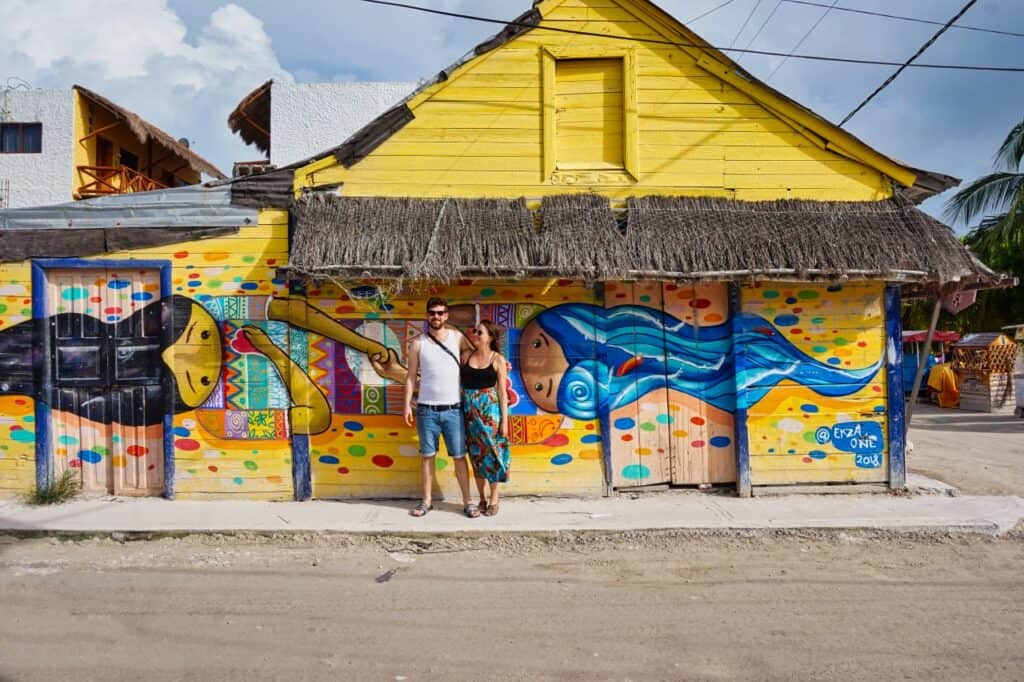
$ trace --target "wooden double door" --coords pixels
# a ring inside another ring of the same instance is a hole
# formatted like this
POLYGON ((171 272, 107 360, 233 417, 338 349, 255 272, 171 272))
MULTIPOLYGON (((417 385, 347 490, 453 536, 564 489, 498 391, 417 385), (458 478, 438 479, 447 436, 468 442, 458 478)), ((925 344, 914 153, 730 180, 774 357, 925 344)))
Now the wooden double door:
POLYGON ((721 338, 730 319, 727 284, 688 286, 657 282, 607 283, 605 290, 605 307, 616 346, 631 349, 632 358, 619 355, 611 368, 611 390, 624 397, 610 402, 601 417, 611 456, 612 486, 618 488, 663 484, 692 485, 735 482, 736 478, 733 413, 707 402, 699 377, 713 375, 716 363, 721 362, 726 372, 731 365, 731 348, 721 338), (693 353, 693 344, 701 344, 701 329, 706 336, 718 338, 710 357, 693 353), (672 336, 688 338, 686 343, 672 336))
POLYGON ((160 305, 160 272, 156 269, 136 269, 126 263, 124 269, 98 268, 47 269, 46 274, 46 400, 50 408, 48 443, 55 478, 73 470, 84 491, 134 496, 164 493, 164 417, 166 413, 165 368, 161 355, 166 344, 160 305))

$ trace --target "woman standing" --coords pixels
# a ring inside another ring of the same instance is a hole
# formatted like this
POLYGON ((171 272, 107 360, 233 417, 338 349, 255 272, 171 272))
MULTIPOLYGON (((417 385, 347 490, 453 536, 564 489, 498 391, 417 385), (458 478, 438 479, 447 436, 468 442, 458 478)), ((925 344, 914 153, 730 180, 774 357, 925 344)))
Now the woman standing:
POLYGON ((485 516, 495 516, 498 511, 499 494, 498 483, 507 482, 510 462, 508 435, 507 361, 499 351, 497 327, 489 320, 482 320, 473 331, 476 336, 475 350, 464 352, 462 357, 461 376, 468 451, 473 466, 477 488, 480 496, 480 508, 485 516), (485 498, 485 481, 490 484, 490 496, 485 498))

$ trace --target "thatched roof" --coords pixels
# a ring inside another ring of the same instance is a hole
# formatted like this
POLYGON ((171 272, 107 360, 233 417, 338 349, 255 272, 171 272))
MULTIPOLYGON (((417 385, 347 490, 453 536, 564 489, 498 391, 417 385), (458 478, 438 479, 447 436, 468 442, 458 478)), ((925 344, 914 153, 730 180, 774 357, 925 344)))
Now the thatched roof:
POLYGON ((140 143, 145 144, 148 140, 152 139, 175 154, 188 164, 194 170, 223 180, 227 176, 211 163, 182 144, 169 134, 130 111, 116 104, 110 100, 90 90, 79 85, 74 85, 73 89, 79 92, 84 97, 108 110, 116 119, 124 121, 140 143))
POLYGON ((124 121, 140 143, 145 144, 150 138, 165 147, 179 157, 193 170, 222 179, 227 177, 215 166, 164 131, 133 112, 130 112, 122 106, 99 94, 79 85, 71 86, 84 97, 98 104, 120 121, 124 121))
POLYGON ((406 278, 445 281, 464 276, 559 277, 598 281, 631 279, 718 280, 750 278, 802 280, 876 279, 969 288, 999 286, 1010 281, 981 264, 956 238, 950 229, 901 198, 875 202, 824 202, 789 200, 749 202, 715 198, 642 197, 630 199, 624 212, 615 212, 607 199, 591 193, 545 197, 536 218, 524 200, 373 198, 345 197, 330 193, 314 193, 300 199, 293 208, 295 223, 289 269, 311 276, 406 278))
POLYGON ((271 88, 274 80, 267 80, 243 98, 228 117, 228 125, 233 132, 239 135, 246 144, 254 144, 258 149, 269 157, 271 141, 271 88))

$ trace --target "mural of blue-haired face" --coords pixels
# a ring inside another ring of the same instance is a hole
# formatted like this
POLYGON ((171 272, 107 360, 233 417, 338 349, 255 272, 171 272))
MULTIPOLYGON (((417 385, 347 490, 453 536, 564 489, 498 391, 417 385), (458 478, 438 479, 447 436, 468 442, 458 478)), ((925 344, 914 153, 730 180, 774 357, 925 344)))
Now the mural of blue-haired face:
POLYGON ((770 323, 757 315, 741 314, 732 322, 697 328, 663 312, 643 306, 625 305, 606 309, 592 304, 568 303, 545 310, 525 326, 520 338, 518 367, 529 398, 542 410, 581 419, 592 419, 636 400, 663 387, 690 395, 728 412, 757 403, 777 382, 788 379, 829 397, 854 393, 869 382, 881 367, 881 357, 871 367, 855 370, 842 370, 814 360, 773 330, 770 323), (733 346, 743 347, 744 363, 738 372, 733 359, 733 346))

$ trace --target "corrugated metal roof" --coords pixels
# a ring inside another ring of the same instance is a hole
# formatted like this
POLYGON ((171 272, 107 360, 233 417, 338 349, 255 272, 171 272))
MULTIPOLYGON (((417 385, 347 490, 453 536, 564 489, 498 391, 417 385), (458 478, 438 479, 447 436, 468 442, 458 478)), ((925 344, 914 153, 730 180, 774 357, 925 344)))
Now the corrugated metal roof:
POLYGON ((0 230, 74 228, 83 229, 192 227, 242 227, 258 223, 258 208, 232 205, 232 189, 230 183, 197 185, 146 192, 113 195, 54 205, 0 210, 0 230))

